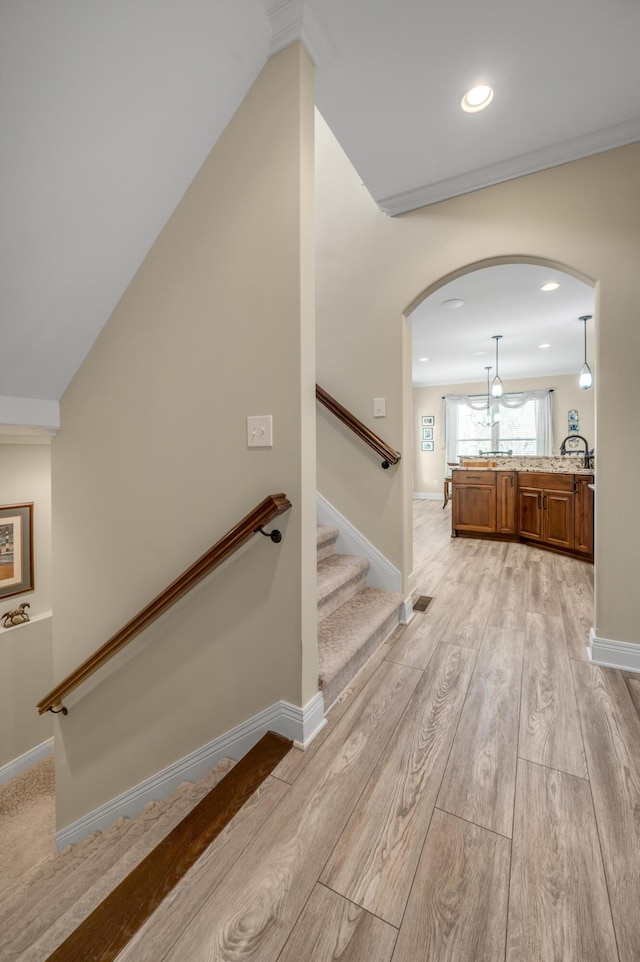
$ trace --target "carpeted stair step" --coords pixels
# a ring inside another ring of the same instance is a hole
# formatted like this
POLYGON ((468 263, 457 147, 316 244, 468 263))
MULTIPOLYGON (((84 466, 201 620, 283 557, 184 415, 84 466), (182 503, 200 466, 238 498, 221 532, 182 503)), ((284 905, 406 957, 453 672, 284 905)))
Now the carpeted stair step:
MULTIPOLYGON (((104 899, 114 889, 123 881, 196 805, 232 768, 234 764, 230 759, 224 759, 209 773, 197 783, 186 783, 180 786, 163 801, 150 803, 136 818, 142 822, 143 831, 140 835, 111 867, 101 876, 94 874, 92 879, 85 876, 85 887, 74 901, 70 903, 64 913, 56 912, 49 920, 48 925, 37 940, 33 929, 19 956, 20 962, 37 962, 48 957, 104 899)), ((22 939, 16 939, 13 945, 22 945, 22 939)))
POLYGON ((367 560, 361 557, 341 554, 334 554, 317 565, 317 606, 319 623, 365 587, 369 564, 367 560))
POLYGON ((0 786, 0 907, 5 900, 13 896, 23 877, 35 866, 55 855, 55 808, 53 801, 55 790, 55 769, 53 755, 48 755, 0 786), (38 825, 39 831, 29 831, 31 825, 38 825))
POLYGON ((365 588, 322 621, 318 626, 319 686, 323 695, 326 709, 330 708, 358 671, 398 623, 399 613, 403 600, 401 593, 376 588, 365 588))
POLYGON ((109 893, 198 803, 204 795, 230 771, 234 764, 230 759, 224 759, 197 784, 187 782, 180 785, 163 801, 150 803, 132 819, 120 818, 103 833, 95 833, 77 845, 70 846, 29 873, 17 905, 12 898, 2 903, 0 913, 3 941, 0 962, 10 962, 15 959, 27 960, 26 949, 33 960, 44 959, 109 893), (57 923, 67 912, 71 913, 73 923, 69 929, 70 916, 59 925, 60 937, 47 938, 51 928, 58 932, 57 923), (46 942, 47 952, 38 945, 38 940, 46 942))
POLYGON ((104 845, 104 841, 113 837, 111 833, 117 831, 119 824, 128 827, 132 824, 129 819, 121 819, 103 833, 95 832, 77 844, 68 846, 59 853, 54 853, 25 872, 17 883, 3 893, 0 899, 0 931, 4 931, 6 921, 15 911, 23 911, 30 898, 37 893, 46 891, 51 880, 55 878, 55 882, 52 887, 64 887, 67 876, 77 870, 85 859, 90 859, 97 850, 104 845))
MULTIPOLYGON (((157 846, 133 870, 48 957, 46 962, 87 962, 99 959, 109 962, 119 957, 130 941, 240 811, 246 802, 260 787, 290 751, 292 743, 276 733, 267 732, 193 808, 157 846)), ((45 962, 41 954, 29 954, 20 955, 20 961, 45 962)))
POLYGON ((336 553, 336 542, 339 535, 339 530, 334 527, 318 524, 317 527, 317 561, 318 563, 336 553))

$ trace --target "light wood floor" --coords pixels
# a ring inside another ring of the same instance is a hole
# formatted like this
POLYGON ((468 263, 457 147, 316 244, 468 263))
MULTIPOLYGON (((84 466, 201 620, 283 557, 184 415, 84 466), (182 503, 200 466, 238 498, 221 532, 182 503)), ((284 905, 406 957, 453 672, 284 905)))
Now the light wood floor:
POLYGON ((527 546, 450 538, 450 507, 422 500, 415 505, 415 568, 420 592, 435 599, 407 628, 398 629, 374 656, 330 714, 328 725, 306 753, 294 749, 119 957, 119 962, 245 962, 640 962, 640 755, 639 680, 591 665, 586 648, 593 603, 593 567, 527 546))

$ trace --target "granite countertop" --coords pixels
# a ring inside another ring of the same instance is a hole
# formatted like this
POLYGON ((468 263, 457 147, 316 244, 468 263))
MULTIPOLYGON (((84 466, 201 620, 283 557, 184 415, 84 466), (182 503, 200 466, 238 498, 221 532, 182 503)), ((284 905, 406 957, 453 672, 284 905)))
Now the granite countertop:
MULTIPOLYGON (((467 466, 463 464, 457 466, 453 465, 453 470, 487 471, 496 471, 513 470, 521 472, 541 472, 586 475, 595 475, 595 468, 584 468, 584 457, 580 455, 569 455, 565 456, 536 457, 532 456, 502 456, 486 457, 485 459, 491 462, 491 466, 467 466)), ((484 460, 481 456, 469 460, 480 461, 484 460)))

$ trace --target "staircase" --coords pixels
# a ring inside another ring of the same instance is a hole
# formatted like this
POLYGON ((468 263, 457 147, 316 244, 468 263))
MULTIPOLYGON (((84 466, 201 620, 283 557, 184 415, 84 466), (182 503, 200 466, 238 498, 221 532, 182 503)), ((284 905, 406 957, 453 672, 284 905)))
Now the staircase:
POLYGON ((318 652, 319 666, 319 685, 328 711, 359 670, 398 623, 403 598, 400 593, 366 586, 369 562, 364 558, 336 553, 336 542, 339 535, 339 529, 325 525, 317 525, 318 652))
POLYGON ((47 858, 26 872, 20 881, 0 894, 0 962, 43 962, 111 892, 175 827, 234 766, 234 761, 224 759, 198 783, 183 783, 161 802, 152 802, 133 819, 121 818, 103 833, 95 833, 83 841, 47 858))
MULTIPOLYGON (((170 834, 233 769, 233 778, 242 766, 226 758, 198 783, 183 783, 161 802, 152 802, 133 819, 119 819, 105 832, 97 833, 57 854, 49 855, 4 889, 0 877, 0 962, 45 962, 54 952, 56 961, 64 959, 66 948, 58 949, 86 919, 93 919, 98 907, 133 876, 140 865, 161 842, 166 845, 170 834)), ((338 529, 320 524, 317 529, 317 566, 319 685, 328 711, 366 661, 397 625, 403 599, 399 593, 366 586, 369 564, 365 558, 336 553, 338 529)))

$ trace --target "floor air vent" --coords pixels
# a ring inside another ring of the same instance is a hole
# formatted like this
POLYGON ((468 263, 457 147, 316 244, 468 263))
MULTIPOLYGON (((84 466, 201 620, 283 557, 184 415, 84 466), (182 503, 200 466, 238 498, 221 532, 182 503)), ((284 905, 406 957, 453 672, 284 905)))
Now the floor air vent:
POLYGON ((413 606, 414 611, 424 612, 427 608, 432 600, 432 597, 420 595, 417 599, 413 606))

